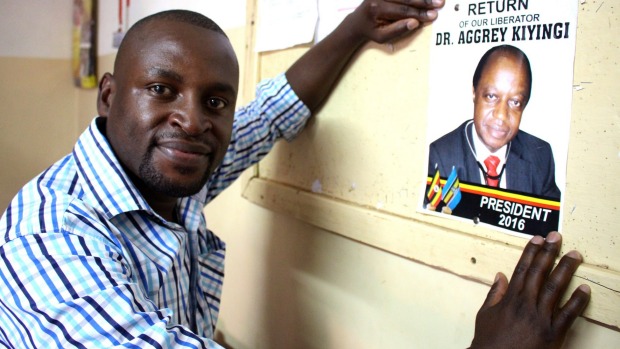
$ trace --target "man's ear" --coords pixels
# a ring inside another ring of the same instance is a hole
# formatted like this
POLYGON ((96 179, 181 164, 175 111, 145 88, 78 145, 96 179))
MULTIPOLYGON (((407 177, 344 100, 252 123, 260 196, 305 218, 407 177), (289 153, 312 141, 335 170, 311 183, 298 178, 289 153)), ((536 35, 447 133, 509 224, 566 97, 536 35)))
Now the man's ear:
POLYGON ((97 111, 100 116, 108 116, 109 111, 114 97, 116 88, 114 78, 111 74, 106 72, 101 79, 99 83, 99 89, 97 101, 97 111))
POLYGON ((476 102, 475 101, 476 94, 475 92, 475 88, 476 87, 472 86, 472 101, 476 102))

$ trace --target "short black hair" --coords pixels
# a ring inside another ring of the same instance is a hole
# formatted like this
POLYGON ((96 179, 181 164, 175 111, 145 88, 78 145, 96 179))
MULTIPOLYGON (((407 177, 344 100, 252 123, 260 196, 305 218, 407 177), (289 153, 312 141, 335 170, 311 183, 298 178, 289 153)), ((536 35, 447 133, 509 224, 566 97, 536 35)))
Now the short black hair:
POLYGON ((193 11, 177 9, 173 9, 156 13, 143 18, 136 22, 129 30, 127 34, 143 26, 144 25, 156 20, 165 20, 186 23, 214 31, 226 36, 226 35, 219 25, 209 18, 202 14, 193 11))
POLYGON ((139 41, 139 36, 142 35, 141 29, 150 23, 158 21, 168 21, 185 23, 210 30, 222 35, 227 38, 227 36, 218 24, 203 14, 188 10, 174 9, 160 12, 144 17, 131 26, 125 35, 118 49, 117 56, 115 63, 115 69, 116 67, 116 62, 120 61, 119 57, 122 57, 127 49, 125 46, 130 44, 135 35, 139 41))
POLYGON ((500 45, 491 48, 482 56, 477 66, 473 76, 473 83, 474 91, 477 87, 480 79, 483 72, 487 65, 489 58, 495 53, 502 54, 513 57, 517 59, 521 62, 525 69, 529 87, 528 90, 528 100, 531 95, 532 83, 532 74, 530 62, 526 54, 520 49, 514 46, 508 45, 500 45))

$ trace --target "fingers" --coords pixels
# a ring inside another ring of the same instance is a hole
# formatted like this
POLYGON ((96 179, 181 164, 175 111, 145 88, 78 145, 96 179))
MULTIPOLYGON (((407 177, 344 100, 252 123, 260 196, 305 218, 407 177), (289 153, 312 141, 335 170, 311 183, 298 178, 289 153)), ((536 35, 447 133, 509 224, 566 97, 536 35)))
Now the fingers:
POLYGON ((515 294, 525 292, 529 300, 537 300, 539 290, 552 267, 561 245, 561 235, 556 232, 550 232, 545 240, 540 236, 534 236, 526 246, 511 278, 509 290, 510 294, 515 294))
POLYGON ((372 38, 375 42, 383 43, 391 40, 415 29, 419 27, 420 23, 418 20, 412 19, 407 19, 409 20, 404 20, 386 24, 379 28, 376 33, 372 38))
POLYGON ((489 308, 499 303, 505 294, 507 290, 508 286, 508 281, 505 275, 501 272, 496 274, 494 283, 489 291, 485 300, 481 308, 481 311, 487 308, 489 308))
POLYGON ((438 9, 443 7, 445 3, 445 0, 385 0, 385 2, 390 3, 397 5, 411 8, 426 9, 438 9))
POLYGON ((525 282, 528 270, 531 264, 544 243, 544 239, 540 236, 534 236, 528 243, 525 247, 519 260, 513 272, 510 283, 510 292, 520 292, 525 282))
POLYGON ((554 327, 558 330, 564 333, 568 330, 578 315, 581 315, 589 302, 591 294, 591 288, 587 285, 580 285, 573 293, 567 302, 559 311, 554 319, 554 327))
MULTIPOLYGON (((538 252, 535 258, 528 269, 523 290, 528 295, 534 299, 536 299, 543 284, 547 278, 559 253, 561 245, 561 235, 555 231, 548 234, 542 247, 538 252)), ((571 272, 568 277, 570 280, 571 272)))
POLYGON ((445 0, 365 0, 353 13, 351 19, 354 28, 359 28, 358 32, 362 34, 365 38, 379 43, 387 42, 407 34, 419 27, 421 23, 435 20, 438 15, 437 9, 443 6, 445 0))
POLYGON ((507 291, 513 294, 520 294, 544 314, 554 314, 553 326, 560 331, 565 331, 571 326, 577 316, 581 314, 589 302, 590 296, 590 288, 586 285, 582 285, 574 291, 570 299, 562 308, 558 310, 558 305, 571 280, 573 275, 582 261, 581 255, 576 251, 571 251, 562 257, 557 266, 553 268, 554 262, 559 252, 562 241, 561 235, 556 232, 550 232, 545 240, 538 236, 532 238, 526 246, 522 255, 516 267, 507 291))
POLYGON ((387 0, 379 4, 374 3, 374 14, 376 18, 382 21, 390 22, 413 18, 421 22, 427 22, 435 20, 438 14, 437 9, 443 6, 443 0, 431 0, 392 1, 387 0))
POLYGON ((499 273, 482 307, 476 317, 476 328, 472 347, 481 348, 560 348, 570 327, 578 316, 582 314, 590 299, 591 289, 586 285, 582 285, 575 290, 564 306, 560 307, 558 305, 574 273, 581 262, 581 255, 575 251, 571 251, 561 258, 556 268, 552 268, 560 248, 562 240, 560 233, 550 232, 546 239, 539 236, 533 237, 525 247, 509 284, 504 275, 499 273))
POLYGON ((550 312, 555 310, 562 295, 565 291, 574 273, 577 269, 582 260, 581 255, 576 251, 571 251, 564 255, 556 267, 545 282, 539 296, 539 306, 544 309, 550 312))

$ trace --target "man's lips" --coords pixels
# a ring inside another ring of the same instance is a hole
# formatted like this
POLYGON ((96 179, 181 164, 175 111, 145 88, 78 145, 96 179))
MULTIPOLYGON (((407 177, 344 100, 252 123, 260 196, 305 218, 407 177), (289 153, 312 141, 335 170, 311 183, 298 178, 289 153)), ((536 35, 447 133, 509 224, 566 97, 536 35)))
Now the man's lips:
POLYGON ((168 148, 172 150, 188 153, 207 155, 211 152, 210 147, 205 144, 201 143, 194 142, 182 140, 162 140, 157 143, 161 147, 168 148))
POLYGON ((506 137, 510 130, 503 127, 495 125, 487 125, 487 131, 492 137, 501 139, 502 138, 506 137))
POLYGON ((212 153, 212 148, 203 143, 200 143, 183 140, 174 139, 172 140, 161 140, 157 142, 157 147, 166 157, 175 162, 178 162, 185 165, 188 165, 194 162, 199 162, 206 161, 212 153))

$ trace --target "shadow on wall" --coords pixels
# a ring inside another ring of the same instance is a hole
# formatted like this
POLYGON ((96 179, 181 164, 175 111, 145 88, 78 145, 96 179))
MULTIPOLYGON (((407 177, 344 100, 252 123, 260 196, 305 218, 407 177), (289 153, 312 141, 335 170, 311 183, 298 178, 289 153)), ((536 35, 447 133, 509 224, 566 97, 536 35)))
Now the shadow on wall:
POLYGON ((326 338, 317 338, 319 333, 327 337, 330 333, 325 327, 327 322, 321 320, 321 313, 328 300, 318 291, 313 293, 313 288, 329 285, 328 281, 320 279, 325 275, 329 274, 329 270, 336 270, 329 260, 319 256, 319 249, 324 248, 317 239, 324 233, 317 228, 281 214, 274 214, 269 226, 264 229, 272 232, 270 240, 267 245, 267 259, 265 267, 267 280, 263 303, 265 307, 262 312, 263 320, 266 331, 265 344, 271 348, 296 348, 300 349, 321 347, 317 342, 330 341, 326 338))

